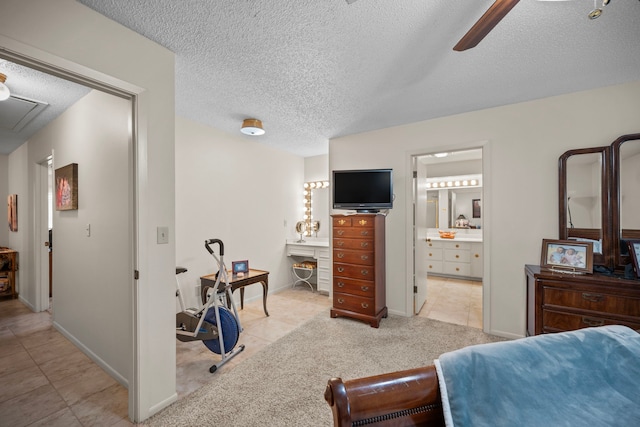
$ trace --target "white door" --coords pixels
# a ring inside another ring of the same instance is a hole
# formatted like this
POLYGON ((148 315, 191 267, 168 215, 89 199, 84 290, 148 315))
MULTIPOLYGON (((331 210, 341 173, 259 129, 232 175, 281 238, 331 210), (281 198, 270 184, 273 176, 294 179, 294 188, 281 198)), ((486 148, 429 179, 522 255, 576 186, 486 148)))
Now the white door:
POLYGON ((418 156, 413 156, 414 172, 414 241, 414 314, 418 314, 426 301, 427 293, 427 266, 426 262, 427 256, 427 195, 426 180, 427 176, 426 165, 420 162, 418 156))
POLYGON ((50 178, 51 159, 49 158, 36 166, 36 209, 35 216, 36 220, 35 235, 36 265, 36 275, 38 283, 36 287, 37 296, 36 301, 36 311, 43 311, 49 309, 50 293, 50 254, 48 245, 49 241, 49 233, 51 213, 50 184, 50 178))

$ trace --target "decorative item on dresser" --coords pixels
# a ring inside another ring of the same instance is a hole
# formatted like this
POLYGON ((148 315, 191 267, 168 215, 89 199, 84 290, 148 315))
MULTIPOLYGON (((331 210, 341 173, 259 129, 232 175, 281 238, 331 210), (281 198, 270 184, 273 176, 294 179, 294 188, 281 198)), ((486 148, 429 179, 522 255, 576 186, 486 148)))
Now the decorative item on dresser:
POLYGON ((624 325, 636 330, 640 330, 640 281, 596 273, 591 275, 577 275, 544 269, 539 266, 525 265, 527 292, 527 335, 536 335, 544 333, 566 331, 590 327, 615 324, 624 325))
POLYGON ((385 216, 380 214, 357 214, 353 215, 332 215, 333 231, 333 306, 330 313, 332 317, 345 316, 368 322, 373 327, 379 327, 379 323, 382 318, 387 316, 385 281, 385 216))
POLYGON ((18 268, 17 258, 18 252, 9 248, 4 247, 0 247, 0 297, 9 296, 15 299, 18 295, 15 285, 15 275, 18 268))

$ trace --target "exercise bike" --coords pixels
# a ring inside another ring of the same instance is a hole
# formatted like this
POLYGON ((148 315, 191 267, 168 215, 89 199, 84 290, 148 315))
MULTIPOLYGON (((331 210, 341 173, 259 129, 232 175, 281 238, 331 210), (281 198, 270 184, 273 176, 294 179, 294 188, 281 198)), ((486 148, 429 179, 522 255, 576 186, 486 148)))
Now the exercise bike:
POLYGON ((186 308, 182 294, 178 275, 188 270, 182 267, 176 267, 176 295, 179 299, 180 307, 182 311, 176 314, 176 333, 177 339, 184 342, 193 341, 203 341, 204 345, 211 351, 222 356, 222 360, 210 367, 209 371, 212 373, 245 349, 244 343, 235 349, 239 335, 242 330, 228 280, 227 271, 223 261, 224 253, 224 246, 222 241, 218 239, 210 239, 205 241, 205 247, 218 263, 218 271, 214 285, 205 287, 202 291, 203 306, 196 308, 186 308), (210 245, 219 244, 219 259, 215 254, 210 245))

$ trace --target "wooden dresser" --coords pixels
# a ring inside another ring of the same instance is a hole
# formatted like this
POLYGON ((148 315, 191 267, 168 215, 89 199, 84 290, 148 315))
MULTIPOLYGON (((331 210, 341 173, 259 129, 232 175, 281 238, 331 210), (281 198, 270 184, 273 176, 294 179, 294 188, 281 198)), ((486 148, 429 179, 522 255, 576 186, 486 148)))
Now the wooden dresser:
POLYGON ((4 247, 0 247, 0 297, 9 296, 14 299, 19 295, 16 291, 15 282, 16 271, 18 270, 17 251, 4 247))
POLYGON ((346 316, 364 321, 377 328, 382 317, 387 317, 385 281, 385 216, 376 214, 357 214, 353 215, 332 215, 333 271, 333 306, 331 310, 331 317, 346 316))
POLYGON ((631 280, 599 274, 583 275, 576 275, 557 272, 531 265, 525 265, 527 292, 527 335, 537 335, 543 333, 558 332, 612 324, 618 324, 627 326, 640 331, 640 280, 631 280))

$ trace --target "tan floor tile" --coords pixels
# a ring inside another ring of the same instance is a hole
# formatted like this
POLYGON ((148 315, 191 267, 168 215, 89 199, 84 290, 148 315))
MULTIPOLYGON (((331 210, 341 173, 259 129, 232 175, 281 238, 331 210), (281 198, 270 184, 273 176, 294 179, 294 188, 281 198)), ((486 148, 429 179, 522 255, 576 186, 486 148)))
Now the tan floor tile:
POLYGON ((27 349, 27 350, 36 363, 41 364, 51 360, 67 357, 80 351, 78 348, 60 334, 58 334, 57 338, 52 337, 49 343, 45 345, 33 346, 27 349))
POLYGON ((73 413, 70 408, 66 407, 36 422, 28 425, 30 427, 82 427, 82 425, 73 413))
POLYGON ((84 427, 101 426, 110 426, 128 417, 128 401, 127 390, 118 383, 97 393, 93 394, 86 399, 79 402, 71 406, 72 411, 84 427))
POLYGON ((0 403, 0 414, 2 414, 1 421, 3 426, 20 427, 28 425, 34 422, 58 412, 66 407, 65 403, 49 383, 30 392, 19 395, 9 400, 0 403))
POLYGON ((0 378, 18 371, 25 370, 25 369, 37 367, 35 363, 24 348, 20 345, 18 350, 0 358, 0 378))
POLYGON ((41 387, 49 384, 48 380, 36 365, 33 365, 25 369, 8 374, 2 377, 2 381, 0 384, 0 402, 6 401, 20 395, 31 392, 41 387))
POLYGON ((67 377, 75 375, 80 371, 85 370, 94 365, 94 362, 79 350, 76 349, 76 351, 68 355, 63 356, 41 363, 40 368, 47 377, 52 383, 57 383, 67 377))
POLYGON ((117 382, 102 369, 96 365, 90 365, 86 370, 79 371, 72 375, 67 376, 55 382, 51 381, 53 385, 67 403, 72 405, 96 393, 104 390, 117 384, 117 382))

